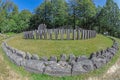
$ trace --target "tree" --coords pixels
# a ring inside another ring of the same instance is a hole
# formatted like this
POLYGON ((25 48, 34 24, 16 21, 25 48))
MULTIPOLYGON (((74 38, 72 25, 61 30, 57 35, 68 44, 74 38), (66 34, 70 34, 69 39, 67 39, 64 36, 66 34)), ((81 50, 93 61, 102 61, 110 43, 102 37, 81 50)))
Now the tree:
POLYGON ((68 13, 67 10, 67 5, 65 0, 52 0, 52 7, 53 5, 52 9, 53 21, 53 22, 55 25, 56 26, 62 26, 66 24, 67 20, 68 13))
POLYGON ((4 0, 6 1, 0 1, 0 31, 3 32, 23 32, 21 31, 25 30, 29 28, 29 21, 32 14, 28 10, 24 10, 19 13, 17 5, 15 5, 12 1, 8 0, 4 0))
POLYGON ((0 31, 4 32, 5 31, 9 28, 5 28, 8 27, 7 23, 9 22, 6 21, 10 21, 8 19, 10 11, 11 12, 13 8, 13 6, 14 6, 12 1, 8 0, 3 0, 5 1, 1 0, 0 1, 0 31))
POLYGON ((76 25, 80 25, 78 26, 89 29, 90 28, 89 24, 90 26, 89 22, 90 24, 90 19, 95 16, 96 12, 96 8, 93 2, 91 1, 93 0, 69 0, 69 4, 71 9, 73 10, 69 11, 71 16, 73 17, 72 20, 73 18, 74 26, 76 25))
POLYGON ((109 35, 115 36, 115 32, 117 31, 117 28, 120 24, 120 20, 118 16, 120 16, 120 12, 117 4, 112 0, 107 0, 106 4, 101 11, 98 17, 97 18, 101 28, 101 33, 108 32, 109 32, 109 35))
POLYGON ((31 18, 31 24, 35 24, 31 26, 34 26, 36 29, 40 23, 44 23, 48 25, 48 28, 55 27, 53 28, 58 27, 64 25, 67 21, 67 15, 68 17, 67 9, 67 5, 65 0, 45 0, 40 6, 36 8, 34 16, 31 18), (36 23, 33 23, 34 22, 36 23))
POLYGON ((21 31, 20 32, 24 30, 28 30, 29 29, 29 25, 30 19, 32 15, 30 11, 28 10, 22 10, 19 15, 19 24, 18 24, 20 28, 21 31))
POLYGON ((44 23, 49 26, 51 25, 51 20, 50 22, 51 16, 50 17, 52 9, 51 7, 52 7, 51 1, 46 1, 46 0, 36 8, 34 12, 34 15, 31 17, 30 22, 31 29, 37 29, 38 25, 42 23, 44 23))

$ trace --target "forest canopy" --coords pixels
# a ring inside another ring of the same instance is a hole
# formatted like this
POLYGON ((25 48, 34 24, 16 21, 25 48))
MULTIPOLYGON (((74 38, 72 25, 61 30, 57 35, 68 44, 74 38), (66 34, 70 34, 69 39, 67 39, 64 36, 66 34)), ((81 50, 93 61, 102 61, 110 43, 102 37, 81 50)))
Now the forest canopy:
POLYGON ((120 37, 120 10, 118 6, 114 1, 115 0, 106 0, 106 4, 102 7, 100 6, 96 6, 93 1, 94 0, 67 0, 67 3, 66 0, 44 0, 34 11, 34 13, 32 13, 28 10, 24 10, 20 11, 19 10, 18 6, 16 4, 9 0, 0 0, 0 31, 1 33, 12 32, 19 33, 24 31, 38 29, 36 28, 40 25, 38 24, 44 23, 46 24, 48 28, 58 28, 62 26, 62 27, 70 25, 74 28, 79 27, 84 29, 88 29, 95 30, 99 33, 103 34, 107 32, 108 34, 109 35, 117 37, 120 37))

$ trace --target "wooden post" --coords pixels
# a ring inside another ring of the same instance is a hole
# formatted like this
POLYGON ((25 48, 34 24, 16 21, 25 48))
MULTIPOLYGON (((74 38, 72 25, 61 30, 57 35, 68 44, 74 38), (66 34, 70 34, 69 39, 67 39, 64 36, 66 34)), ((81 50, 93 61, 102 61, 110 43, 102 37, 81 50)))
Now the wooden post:
POLYGON ((73 40, 76 40, 76 30, 74 30, 73 33, 73 40))
POLYGON ((52 29, 50 29, 50 38, 52 41, 52 29))
POLYGON ((44 32, 44 39, 47 40, 47 29, 45 29, 44 32))
POLYGON ((64 30, 65 29, 61 29, 61 33, 60 31, 61 36, 61 40, 63 40, 64 30))
POLYGON ((89 38, 91 38, 91 29, 89 33, 89 38))
POLYGON ((58 30, 56 28, 55 33, 55 40, 59 39, 58 38, 58 30))
POLYGON ((39 30, 39 34, 41 40, 42 38, 42 30, 39 30))
POLYGON ((71 30, 67 29, 67 37, 66 35, 67 40, 70 40, 70 31, 71 30))
POLYGON ((87 29, 86 32, 86 39, 89 39, 89 34, 87 29))
POLYGON ((82 30, 82 38, 84 41, 85 37, 85 30, 82 30))
POLYGON ((34 39, 34 31, 32 31, 32 39, 34 39))
POLYGON ((80 40, 80 30, 78 28, 77 33, 77 40, 80 40))
POLYGON ((36 32, 36 39, 39 39, 39 35, 37 29, 36 32))

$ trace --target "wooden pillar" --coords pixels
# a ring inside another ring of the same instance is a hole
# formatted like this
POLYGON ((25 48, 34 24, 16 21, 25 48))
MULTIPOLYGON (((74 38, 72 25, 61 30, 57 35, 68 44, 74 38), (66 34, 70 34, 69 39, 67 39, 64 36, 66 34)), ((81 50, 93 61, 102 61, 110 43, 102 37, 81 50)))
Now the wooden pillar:
POLYGON ((62 41, 63 39, 64 33, 64 29, 61 29, 60 33, 61 35, 60 39, 61 38, 62 41))
POLYGON ((42 38, 42 30, 39 30, 39 34, 41 40, 42 38))
POLYGON ((85 37, 85 30, 82 30, 82 38, 84 41, 85 37))
POLYGON ((66 39, 69 40, 70 40, 70 31, 71 30, 67 29, 67 34, 66 39))
POLYGON ((35 31, 36 33, 36 39, 39 39, 39 34, 37 30, 35 31))
POLYGON ((47 40, 47 29, 45 29, 44 32, 44 39, 47 40))
POLYGON ((50 38, 52 41, 52 31, 54 30, 50 29, 50 38))
POLYGON ((58 30, 56 28, 55 33, 55 40, 59 39, 58 38, 58 30))
POLYGON ((80 40, 80 30, 78 28, 77 33, 77 40, 80 40))
POLYGON ((76 40, 76 30, 73 30, 73 40, 76 40))

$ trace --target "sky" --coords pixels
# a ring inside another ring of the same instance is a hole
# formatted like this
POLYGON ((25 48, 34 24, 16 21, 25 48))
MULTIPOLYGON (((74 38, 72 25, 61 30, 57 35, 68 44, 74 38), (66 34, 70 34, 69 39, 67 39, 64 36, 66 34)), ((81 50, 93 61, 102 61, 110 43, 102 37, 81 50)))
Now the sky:
POLYGON ((35 8, 39 6, 42 2, 44 0, 12 0, 18 7, 20 11, 26 9, 31 10, 29 11, 33 12, 35 8))
MULTIPOLYGON (((44 0, 11 0, 17 5, 18 5, 20 11, 26 9, 31 10, 29 11, 34 12, 34 9, 40 5, 43 1, 44 0)), ((96 6, 101 5, 99 6, 103 6, 106 2, 106 0, 93 0, 96 6)), ((120 9, 120 0, 114 0, 118 5, 120 9)))

